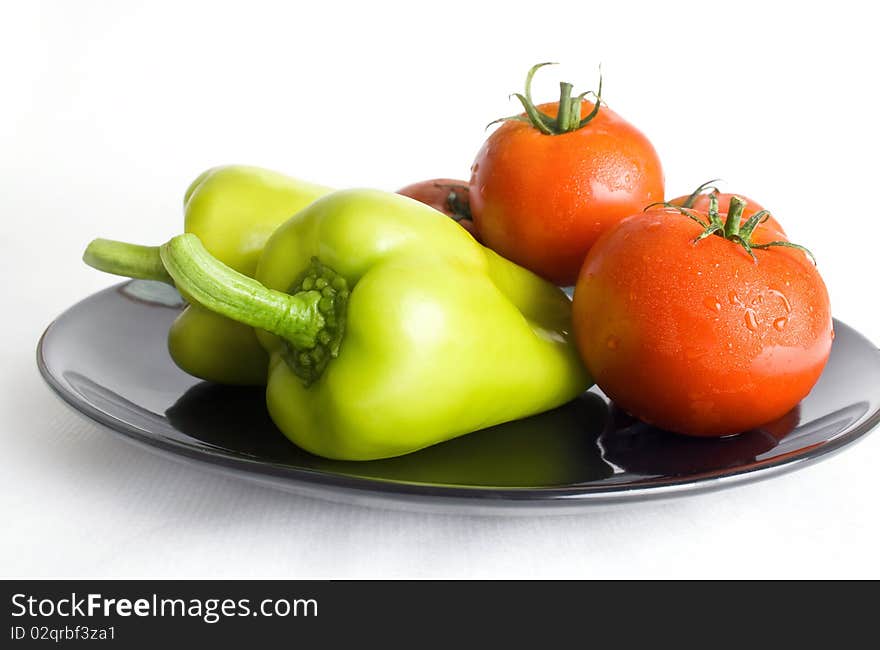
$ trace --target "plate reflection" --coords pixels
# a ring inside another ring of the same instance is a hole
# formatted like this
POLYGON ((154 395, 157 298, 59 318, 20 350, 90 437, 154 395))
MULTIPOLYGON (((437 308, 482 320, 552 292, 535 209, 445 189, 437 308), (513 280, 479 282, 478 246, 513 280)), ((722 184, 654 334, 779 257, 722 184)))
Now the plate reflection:
POLYGON ((599 394, 589 392, 561 407, 539 415, 486 429, 402 457, 366 462, 336 461, 315 456, 291 444, 272 423, 265 408, 263 389, 228 387, 202 382, 187 390, 165 414, 172 427, 212 448, 274 464, 374 479, 438 485, 529 488, 580 485, 609 480, 645 477, 698 475, 750 464, 775 447, 800 421, 797 409, 771 425, 722 439, 691 438, 659 430, 637 420, 606 402, 599 394))

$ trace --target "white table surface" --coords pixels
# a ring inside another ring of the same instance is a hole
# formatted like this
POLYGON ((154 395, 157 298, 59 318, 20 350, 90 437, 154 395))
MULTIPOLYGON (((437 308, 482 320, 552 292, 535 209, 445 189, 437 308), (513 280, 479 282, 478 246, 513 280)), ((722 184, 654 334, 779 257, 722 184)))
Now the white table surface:
POLYGON ((3 272, 0 359, 0 577, 276 577, 319 578, 880 577, 879 433, 836 456, 792 474, 712 494, 550 517, 472 517, 370 509, 299 497, 155 456, 74 415, 45 387, 34 365, 34 348, 41 332, 65 307, 115 280, 80 263, 83 246, 96 235, 158 244, 180 228, 182 194, 189 181, 207 166, 230 162, 258 164, 338 187, 373 186, 392 190, 417 179, 466 175, 489 120, 518 110, 506 94, 519 90, 528 65, 546 59, 565 62, 536 80, 535 95, 552 99, 561 77, 590 89, 602 61, 608 104, 649 134, 664 162, 671 196, 715 176, 772 208, 791 236, 814 250, 837 316, 880 342, 876 185, 878 134, 873 66, 880 57, 867 11, 853 1, 798 9, 797 20, 766 3, 741 3, 712 10, 699 3, 652 6, 617 2, 612 10, 575 3, 562 21, 532 19, 526 3, 489 6, 452 2, 422 11, 410 3, 342 5, 55 2, 4 4, 0 11, 0 266, 3 272))

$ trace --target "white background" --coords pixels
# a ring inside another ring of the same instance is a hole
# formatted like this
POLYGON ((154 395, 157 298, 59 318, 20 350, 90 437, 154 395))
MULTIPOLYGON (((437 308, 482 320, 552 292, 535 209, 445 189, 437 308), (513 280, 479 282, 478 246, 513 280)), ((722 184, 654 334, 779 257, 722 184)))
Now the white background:
POLYGON ((880 433, 818 465, 773 480, 712 494, 567 516, 504 518, 444 516, 361 508, 298 497, 155 457, 74 416, 45 388, 34 366, 34 349, 40 333, 59 311, 114 280, 81 264, 82 247, 95 235, 158 244, 181 228, 181 197, 190 180, 208 166, 236 162, 257 164, 328 185, 396 188, 416 180, 440 176, 465 177, 490 120, 518 110, 507 94, 519 90, 529 65, 550 59, 564 64, 541 71, 535 83, 535 98, 554 100, 560 78, 593 89, 602 63, 607 103, 651 137, 665 165, 669 197, 717 175, 773 210, 793 239, 812 247, 830 291, 835 315, 880 342, 876 285, 880 253, 877 236, 877 39, 867 3, 655 3, 495 3, 460 2, 260 3, 110 2, 0 3, 0 253, 2 321, 0 348, 0 576, 10 576, 472 577, 880 577, 877 468, 880 464, 880 433))

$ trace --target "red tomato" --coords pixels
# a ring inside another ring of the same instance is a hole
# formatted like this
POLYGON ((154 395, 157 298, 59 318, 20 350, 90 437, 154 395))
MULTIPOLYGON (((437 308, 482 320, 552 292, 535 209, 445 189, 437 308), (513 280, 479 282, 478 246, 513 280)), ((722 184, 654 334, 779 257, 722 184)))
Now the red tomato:
MULTIPOLYGON (((742 216, 743 221, 747 220, 752 215, 765 209, 758 203, 741 194, 719 192, 717 188, 709 186, 715 181, 710 181, 700 186, 690 195, 677 197, 668 201, 669 205, 692 208, 700 212, 708 212, 713 195, 724 210, 732 197, 737 196, 746 203, 742 216)), ((768 228, 784 234, 784 229, 773 216, 768 214, 765 224, 768 228)))
MULTIPOLYGON (((602 104, 594 117, 581 127, 555 135, 543 133, 533 121, 520 121, 522 117, 507 121, 489 136, 473 163, 470 184, 470 205, 475 224, 485 244, 515 262, 560 285, 573 285, 586 253, 602 232, 620 220, 663 198, 663 174, 658 156, 648 139, 636 128, 602 104)), ((561 97, 560 102, 531 106, 556 121, 561 121, 559 106, 572 100, 561 97)), ((584 99, 571 114, 584 119, 594 111, 595 103, 584 99)))
POLYGON ((414 199, 426 204, 451 217, 478 239, 470 211, 469 200, 469 188, 466 181, 451 179, 439 178, 411 184, 397 191, 397 193, 414 199))
MULTIPOLYGON (((698 436, 720 436, 744 431, 784 416, 812 389, 829 357, 833 333, 827 288, 805 252, 780 245, 754 250, 755 260, 739 242, 714 234, 695 242, 705 228, 672 209, 654 209, 625 219, 599 239, 586 258, 575 289, 573 310, 574 330, 579 351, 599 387, 621 408, 662 429, 698 436)), ((764 225, 745 238, 754 247, 785 239, 764 225)), ((707 221, 708 214, 696 213, 707 221)))

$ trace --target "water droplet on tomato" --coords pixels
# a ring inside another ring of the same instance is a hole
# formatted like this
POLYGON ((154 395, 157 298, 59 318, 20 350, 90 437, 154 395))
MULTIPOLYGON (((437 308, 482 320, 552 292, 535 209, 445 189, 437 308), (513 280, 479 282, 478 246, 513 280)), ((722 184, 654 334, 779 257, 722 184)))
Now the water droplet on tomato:
POLYGON ((785 309, 786 313, 791 313, 792 309, 789 301, 785 295, 781 292, 777 290, 773 289, 769 289, 768 293, 780 299, 785 309))
POLYGON ((787 323, 787 318, 783 317, 775 319, 773 323, 773 327, 778 331, 783 331, 787 323))
POLYGON ((707 296, 703 301, 705 306, 710 310, 717 313, 721 312, 721 305, 718 299, 711 296, 707 296))
POLYGON ((732 290, 728 294, 728 299, 731 305, 736 305, 741 306, 744 304, 736 292, 736 291, 732 290))
POLYGON ((758 327, 757 319, 753 310, 747 309, 745 313, 745 323, 747 328, 752 331, 757 331, 758 327))
POLYGON ((831 340, 834 340, 835 336, 835 332, 832 328, 830 335, 831 336, 831 340))

